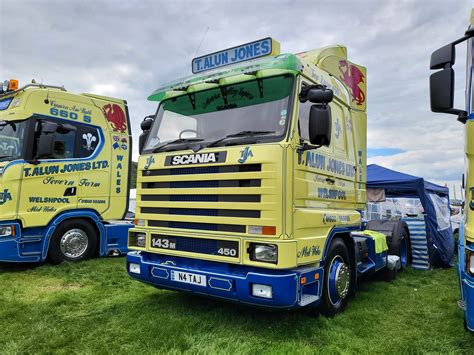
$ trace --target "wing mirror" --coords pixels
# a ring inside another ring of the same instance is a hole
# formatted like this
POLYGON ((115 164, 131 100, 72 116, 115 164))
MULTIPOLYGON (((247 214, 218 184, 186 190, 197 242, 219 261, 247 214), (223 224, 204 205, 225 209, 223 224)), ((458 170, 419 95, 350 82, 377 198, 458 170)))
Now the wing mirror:
POLYGON ((53 134, 41 134, 38 140, 37 157, 35 158, 40 159, 45 159, 52 158, 54 157, 55 141, 55 135, 53 134))
POLYGON ((452 67, 455 63, 455 45, 465 41, 474 36, 474 29, 469 29, 465 34, 465 36, 451 43, 440 48, 431 54, 430 69, 432 70, 443 69, 434 73, 430 77, 430 99, 432 112, 437 112, 453 114, 457 115, 460 122, 465 123, 468 117, 468 113, 464 110, 454 108, 454 99, 455 73, 452 67))
POLYGON ((317 146, 329 146, 331 141, 332 125, 331 109, 329 105, 325 104, 316 104, 311 106, 310 110, 309 125, 309 136, 311 144, 317 146))
POLYGON ((311 146, 305 147, 302 149, 314 149, 320 146, 329 146, 331 141, 332 127, 331 109, 329 104, 333 99, 334 95, 332 90, 323 85, 306 85, 308 86, 303 86, 299 97, 301 102, 309 101, 315 104, 310 107, 309 124, 309 135, 311 146))
POLYGON ((308 100, 313 103, 319 104, 324 103, 330 103, 333 99, 333 91, 324 87, 318 88, 320 87, 314 87, 316 88, 311 88, 308 92, 308 100))
POLYGON ((141 122, 140 126, 143 132, 140 134, 139 139, 139 154, 142 154, 143 149, 147 139, 149 135, 150 130, 153 124, 155 116, 151 115, 150 116, 146 116, 142 122, 141 122))

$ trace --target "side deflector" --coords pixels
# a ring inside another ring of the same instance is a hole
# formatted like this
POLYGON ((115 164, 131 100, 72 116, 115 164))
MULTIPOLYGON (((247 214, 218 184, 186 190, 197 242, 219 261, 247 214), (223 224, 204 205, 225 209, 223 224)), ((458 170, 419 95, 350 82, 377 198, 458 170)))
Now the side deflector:
POLYGON ((366 85, 367 71, 365 67, 353 63, 347 60, 347 50, 345 46, 339 45, 335 45, 298 54, 298 56, 329 73, 343 84, 350 96, 348 104, 355 110, 366 111, 366 85))

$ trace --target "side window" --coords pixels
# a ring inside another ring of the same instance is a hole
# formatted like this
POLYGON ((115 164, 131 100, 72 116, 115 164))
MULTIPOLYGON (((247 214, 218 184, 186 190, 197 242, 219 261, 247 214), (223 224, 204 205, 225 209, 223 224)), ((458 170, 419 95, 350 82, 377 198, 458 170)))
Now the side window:
POLYGON ((308 101, 307 101, 303 103, 299 101, 298 121, 300 137, 305 140, 309 142, 309 116, 310 110, 312 103, 308 101))
POLYGON ((34 149, 36 152, 39 142, 40 131, 49 123, 58 124, 56 132, 54 132, 55 140, 53 157, 48 159, 64 159, 85 158, 90 156, 94 153, 98 146, 100 141, 98 128, 77 124, 73 122, 69 123, 59 123, 56 121, 42 120, 38 120, 36 128, 35 148, 34 149))
MULTIPOLYGON (((49 159, 69 159, 74 157, 75 148, 76 140, 76 131, 72 125, 68 124, 69 125, 58 125, 55 133, 54 134, 55 138, 54 149, 53 157, 49 159)), ((54 121, 44 120, 38 120, 36 127, 35 148, 35 152, 39 143, 39 138, 41 131, 47 127, 48 123, 55 124, 58 124, 54 121)), ((36 153, 33 155, 36 156, 36 153)))
POLYGON ((77 152, 75 156, 77 158, 83 158, 90 157, 96 150, 100 140, 99 133, 98 129, 93 127, 81 125, 78 131, 78 137, 77 152))

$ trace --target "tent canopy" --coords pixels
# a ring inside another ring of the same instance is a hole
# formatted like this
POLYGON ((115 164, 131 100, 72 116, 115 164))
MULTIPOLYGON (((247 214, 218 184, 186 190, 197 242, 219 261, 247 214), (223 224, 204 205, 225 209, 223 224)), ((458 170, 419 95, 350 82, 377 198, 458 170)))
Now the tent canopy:
POLYGON ((449 189, 424 180, 423 178, 407 174, 386 168, 375 164, 367 165, 367 189, 384 189, 386 197, 406 197, 411 198, 415 197, 419 198, 423 206, 425 213, 425 219, 427 238, 430 260, 432 265, 445 267, 453 265, 454 255, 454 241, 451 226, 449 220, 450 213, 449 204, 449 189))

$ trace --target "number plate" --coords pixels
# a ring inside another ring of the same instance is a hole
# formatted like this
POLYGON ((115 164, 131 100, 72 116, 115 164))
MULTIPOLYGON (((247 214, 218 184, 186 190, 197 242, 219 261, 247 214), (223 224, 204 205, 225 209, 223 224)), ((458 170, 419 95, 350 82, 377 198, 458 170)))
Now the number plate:
POLYGON ((191 284, 206 287, 207 283, 206 282, 206 276, 192 273, 177 271, 171 271, 171 280, 179 282, 191 284))

